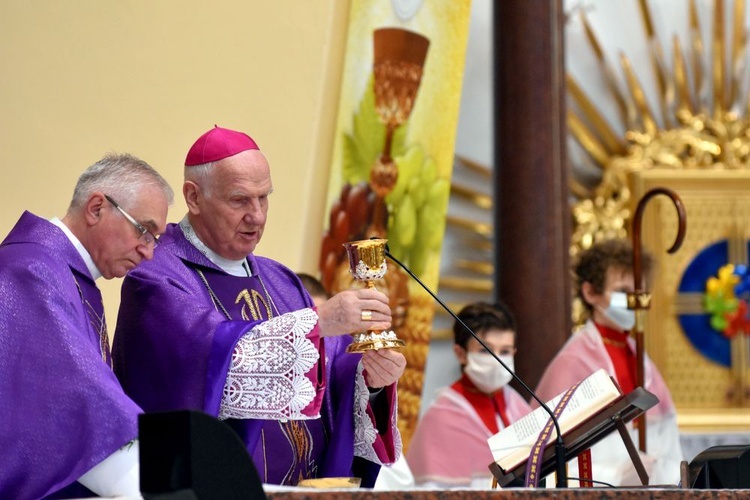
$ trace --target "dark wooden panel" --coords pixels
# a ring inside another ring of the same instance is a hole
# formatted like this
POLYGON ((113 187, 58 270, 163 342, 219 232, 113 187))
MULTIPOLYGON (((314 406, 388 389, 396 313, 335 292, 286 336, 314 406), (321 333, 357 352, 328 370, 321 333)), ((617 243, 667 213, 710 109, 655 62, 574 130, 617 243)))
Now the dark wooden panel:
POLYGON ((560 1, 540 0, 502 0, 494 3, 495 159, 496 294, 516 312, 519 327, 518 354, 516 358, 516 371, 534 388, 543 370, 568 337, 571 329, 570 310, 569 260, 570 218, 567 198, 568 170, 565 151, 564 59, 563 54, 563 9, 560 1))

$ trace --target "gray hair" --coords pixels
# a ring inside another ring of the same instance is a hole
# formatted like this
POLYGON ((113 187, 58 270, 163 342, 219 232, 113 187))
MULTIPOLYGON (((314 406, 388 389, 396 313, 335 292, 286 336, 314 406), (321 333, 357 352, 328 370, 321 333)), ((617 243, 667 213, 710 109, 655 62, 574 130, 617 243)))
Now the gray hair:
POLYGON ((125 206, 145 187, 159 187, 171 205, 174 197, 172 189, 164 178, 152 167, 144 161, 128 153, 109 153, 85 170, 79 178, 74 191, 70 206, 69 211, 82 207, 94 192, 100 191, 112 197, 125 206))
POLYGON ((184 173, 184 180, 194 182, 200 189, 204 196, 209 197, 210 193, 209 179, 216 163, 217 162, 209 162, 204 164, 185 166, 184 173))

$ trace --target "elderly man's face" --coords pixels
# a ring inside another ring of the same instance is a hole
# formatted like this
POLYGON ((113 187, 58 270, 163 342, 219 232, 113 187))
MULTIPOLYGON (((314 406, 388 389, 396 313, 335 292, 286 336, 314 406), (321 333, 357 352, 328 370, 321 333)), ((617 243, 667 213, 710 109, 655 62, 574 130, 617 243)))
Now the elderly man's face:
MULTIPOLYGON (((154 243, 146 244, 140 233, 128 219, 113 205, 100 194, 93 195, 101 201, 100 215, 101 219, 94 229, 93 237, 89 243, 89 251, 95 264, 105 279, 118 278, 123 277, 144 260, 149 260, 153 257, 154 243)), ((145 187, 131 200, 116 200, 128 214, 151 233, 157 236, 165 231, 168 208, 168 201, 162 189, 154 186, 145 187)))
POLYGON ((252 253, 262 236, 267 218, 268 198, 272 191, 272 185, 269 166, 263 154, 257 150, 249 150, 219 161, 215 164, 208 180, 208 193, 198 187, 192 199, 187 186, 185 192, 188 202, 191 223, 204 244, 226 259, 239 260, 252 253))

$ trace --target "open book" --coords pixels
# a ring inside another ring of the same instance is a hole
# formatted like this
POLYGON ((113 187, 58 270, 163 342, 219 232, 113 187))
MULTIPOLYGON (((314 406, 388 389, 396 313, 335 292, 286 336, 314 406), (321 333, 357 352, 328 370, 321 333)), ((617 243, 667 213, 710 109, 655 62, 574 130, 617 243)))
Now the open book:
MULTIPOLYGON (((495 461, 503 470, 508 471, 516 467, 527 459, 535 442, 550 416, 543 408, 540 407, 488 439, 488 443, 495 461)), ((561 430, 563 434, 580 424, 618 398, 622 393, 604 369, 600 369, 582 381, 574 393, 558 420, 561 430)), ((553 412, 564 393, 546 403, 553 412)), ((556 439, 556 433, 553 429, 548 440, 549 443, 556 439)))

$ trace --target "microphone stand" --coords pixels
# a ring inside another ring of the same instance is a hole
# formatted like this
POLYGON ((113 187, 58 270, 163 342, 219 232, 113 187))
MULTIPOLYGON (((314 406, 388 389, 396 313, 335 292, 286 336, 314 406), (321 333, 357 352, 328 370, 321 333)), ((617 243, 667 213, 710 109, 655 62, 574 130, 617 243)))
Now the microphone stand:
POLYGON ((385 255, 402 268, 450 314, 463 328, 471 334, 474 339, 478 341, 483 348, 532 396, 549 415, 554 425, 556 433, 555 451, 556 465, 556 488, 567 488, 566 465, 566 449, 558 422, 552 411, 520 377, 503 362, 481 338, 471 329, 404 264, 393 256, 386 245, 385 250, 385 255))

